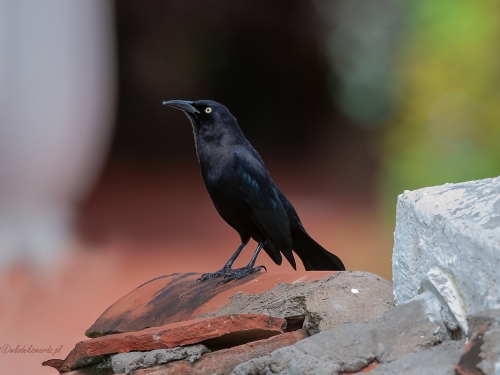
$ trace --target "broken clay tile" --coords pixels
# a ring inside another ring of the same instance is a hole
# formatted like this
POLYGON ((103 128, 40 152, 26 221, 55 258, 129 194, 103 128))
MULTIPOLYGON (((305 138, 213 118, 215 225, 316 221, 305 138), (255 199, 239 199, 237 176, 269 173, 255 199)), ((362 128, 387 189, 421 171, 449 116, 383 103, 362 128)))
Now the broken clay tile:
POLYGON ((130 332, 195 318, 206 313, 214 312, 220 307, 230 302, 230 297, 239 292, 250 294, 256 294, 273 288, 276 284, 283 283, 290 284, 324 279, 340 272, 332 271, 307 271, 299 272, 271 273, 257 273, 233 282, 217 285, 221 278, 209 280, 195 284, 196 279, 202 275, 193 273, 183 274, 176 274, 159 277, 143 284, 123 297, 107 309, 85 333, 89 337, 97 337, 113 333, 130 332))
POLYGON ((42 361, 42 366, 45 366, 52 367, 59 371, 64 362, 64 360, 62 359, 51 359, 43 362, 42 361))
POLYGON ((212 346, 216 348, 238 345, 244 343, 270 337, 284 332, 286 321, 280 318, 275 318, 264 315, 250 314, 240 314, 198 319, 169 324, 140 331, 111 335, 79 342, 66 358, 59 371, 67 371, 95 364, 96 357, 108 354, 135 351, 146 351, 163 348, 170 348, 203 342, 208 347, 212 346))
POLYGON ((282 347, 291 345, 309 336, 306 330, 297 330, 299 331, 289 332, 263 340, 256 341, 246 344, 202 355, 200 360, 191 363, 186 360, 176 361, 146 369, 135 370, 134 375, 171 375, 175 374, 194 375, 219 374, 230 374, 233 369, 239 364, 254 358, 266 355, 282 347))
POLYGON ((483 372, 476 366, 481 362, 480 353, 480 349, 484 342, 483 340, 483 336, 487 329, 490 324, 490 321, 479 328, 479 330, 472 336, 470 340, 465 347, 464 351, 455 367, 455 373, 458 375, 483 375, 483 372))

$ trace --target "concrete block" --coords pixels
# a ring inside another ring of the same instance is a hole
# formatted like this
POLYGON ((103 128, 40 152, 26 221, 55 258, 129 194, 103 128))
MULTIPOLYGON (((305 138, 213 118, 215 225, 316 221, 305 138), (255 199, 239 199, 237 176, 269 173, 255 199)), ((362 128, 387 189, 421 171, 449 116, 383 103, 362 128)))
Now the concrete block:
MULTIPOLYGON (((482 310, 500 308, 500 177, 456 184, 449 184, 405 192, 398 197, 393 264, 394 295, 398 305, 418 295, 423 278, 435 281, 443 275, 448 275, 439 287, 439 282, 433 286, 435 294, 450 291, 447 295, 441 295, 462 328, 466 332, 464 314, 471 314, 482 310)), ((432 281, 426 285, 432 286, 432 281)))
POLYGON ((403 374, 408 375, 455 375, 454 366, 459 358, 464 347, 464 341, 448 341, 439 345, 418 353, 411 353, 395 361, 379 365, 374 370, 370 371, 370 375, 399 375, 403 374))

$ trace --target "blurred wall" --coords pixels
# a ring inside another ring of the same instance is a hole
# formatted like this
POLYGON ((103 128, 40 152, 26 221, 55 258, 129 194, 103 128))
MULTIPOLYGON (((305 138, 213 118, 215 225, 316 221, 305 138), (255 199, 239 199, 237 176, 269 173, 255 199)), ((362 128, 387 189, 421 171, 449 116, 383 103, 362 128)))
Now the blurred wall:
POLYGON ((1 0, 0 5, 0 267, 22 259, 34 262, 50 263, 63 248, 71 234, 71 227, 77 204, 92 185, 103 160, 110 133, 114 111, 114 70, 113 19, 111 3, 98 0, 80 1, 49 0, 41 2, 22 0, 11 1, 1 0))

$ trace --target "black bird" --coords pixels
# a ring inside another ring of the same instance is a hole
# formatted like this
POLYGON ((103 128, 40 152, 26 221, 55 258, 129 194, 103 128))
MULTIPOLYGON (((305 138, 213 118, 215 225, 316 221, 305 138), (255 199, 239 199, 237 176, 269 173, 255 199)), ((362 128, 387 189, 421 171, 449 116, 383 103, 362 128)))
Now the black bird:
POLYGON ((241 242, 236 251, 222 269, 214 273, 208 273, 201 276, 199 281, 221 276, 225 276, 223 282, 237 279, 261 270, 264 266, 253 267, 262 247, 277 265, 282 264, 282 253, 295 270, 296 265, 292 250, 297 254, 302 261, 306 270, 346 270, 339 258, 322 247, 307 234, 294 208, 278 188, 272 179, 260 156, 243 134, 235 118, 226 107, 219 103, 207 100, 191 101, 172 100, 163 102, 163 104, 183 111, 191 121, 194 133, 197 154, 204 182, 213 203, 220 216, 240 234, 241 242), (239 269, 231 269, 233 262, 248 243, 252 237, 258 244, 254 254, 247 266, 239 269))

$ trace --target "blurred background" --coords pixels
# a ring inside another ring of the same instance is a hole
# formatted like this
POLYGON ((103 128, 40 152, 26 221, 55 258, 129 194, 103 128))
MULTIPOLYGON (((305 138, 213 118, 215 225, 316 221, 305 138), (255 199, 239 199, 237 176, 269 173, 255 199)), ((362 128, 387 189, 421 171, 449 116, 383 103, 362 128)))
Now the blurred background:
MULTIPOLYGON (((0 368, 10 374, 53 374, 55 370, 39 366, 50 354, 4 354, 4 347, 64 348, 55 358, 64 358, 100 314, 111 304, 138 285, 157 276, 177 272, 205 272, 219 270, 240 242, 237 234, 216 214, 201 179, 190 124, 182 112, 160 106, 164 99, 212 99, 227 105, 248 138, 260 153, 277 184, 295 206, 308 232, 323 246, 341 257, 349 270, 366 270, 391 280, 391 253, 397 195, 405 190, 500 175, 500 9, 496 1, 419 0, 403 2, 392 0, 239 1, 152 1, 47 0, 42 3, 26 0, 0 0, 0 368)), ((288 263, 278 267, 263 253, 258 261, 272 272, 292 271, 288 263)), ((243 252, 235 266, 245 266, 253 251, 243 252)))

